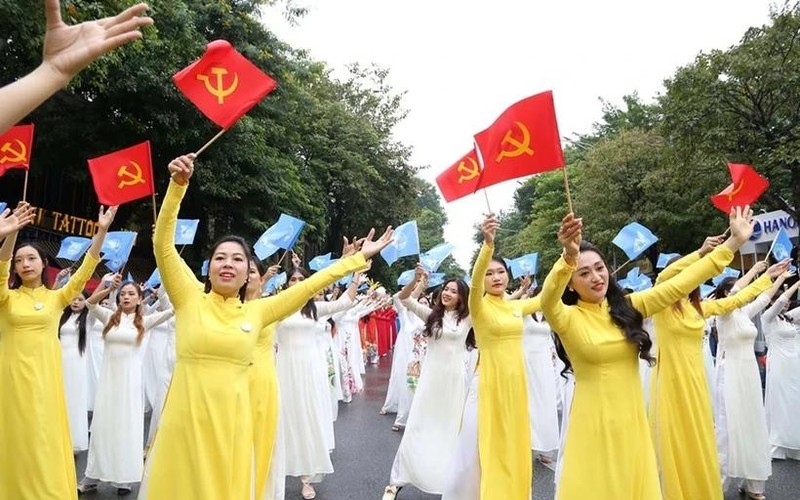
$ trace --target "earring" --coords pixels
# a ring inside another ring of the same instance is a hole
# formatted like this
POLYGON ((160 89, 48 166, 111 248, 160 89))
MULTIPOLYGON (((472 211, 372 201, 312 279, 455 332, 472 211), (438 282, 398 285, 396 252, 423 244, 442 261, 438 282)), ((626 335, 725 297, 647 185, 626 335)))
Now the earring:
POLYGON ((573 287, 569 286, 568 285, 568 289, 570 292, 574 292, 574 291, 573 287))

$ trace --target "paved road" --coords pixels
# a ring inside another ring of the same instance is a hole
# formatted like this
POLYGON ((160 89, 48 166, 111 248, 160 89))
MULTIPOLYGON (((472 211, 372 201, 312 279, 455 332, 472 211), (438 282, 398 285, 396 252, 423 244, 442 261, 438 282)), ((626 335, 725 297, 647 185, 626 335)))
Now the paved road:
MULTIPOLYGON (((393 458, 401 439, 401 433, 390 431, 394 417, 390 415, 380 416, 378 412, 383 403, 390 370, 389 360, 383 359, 380 366, 368 368, 365 383, 367 390, 348 404, 340 404, 339 418, 336 424, 336 448, 331 457, 336 471, 317 486, 318 500, 380 500, 383 489, 386 485, 393 458)), ((800 463, 792 461, 775 461, 773 465, 773 475, 767 484, 767 497, 771 500, 800 500, 800 463)), ((534 500, 552 500, 554 496, 553 473, 538 463, 534 465, 534 500)), ((434 500, 441 497, 434 495, 428 495, 408 486, 398 496, 398 500, 434 500)), ((301 499, 299 479, 288 477, 286 498, 290 500, 301 499)), ((88 500, 118 498, 115 490, 102 484, 99 492, 85 495, 88 500)), ((85 467, 86 452, 79 456, 77 468, 80 477, 85 467)), ((739 500, 743 497, 731 491, 724 500, 739 500)))

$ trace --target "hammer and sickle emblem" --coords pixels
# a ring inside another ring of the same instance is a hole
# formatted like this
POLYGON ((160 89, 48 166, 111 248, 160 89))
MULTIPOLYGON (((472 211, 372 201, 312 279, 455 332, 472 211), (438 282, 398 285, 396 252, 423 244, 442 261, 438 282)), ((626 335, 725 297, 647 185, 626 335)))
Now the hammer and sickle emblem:
POLYGON ((469 181, 479 176, 480 173, 477 162, 471 158, 466 159, 471 163, 471 167, 467 166, 464 161, 460 162, 457 168, 458 172, 465 175, 459 175, 458 183, 460 184, 466 181, 469 181))
POLYGON ((203 82, 208 92, 217 97, 218 104, 223 104, 225 98, 232 94, 238 88, 238 73, 234 73, 233 80, 231 84, 227 88, 224 86, 223 77, 228 74, 228 70, 221 67, 211 67, 211 73, 216 76, 216 84, 215 86, 211 84, 209 76, 202 74, 195 75, 197 79, 203 82))
POLYGON ((9 163, 24 163, 27 159, 27 150, 26 146, 22 141, 15 139, 14 141, 18 147, 14 150, 12 143, 8 142, 3 144, 0 148, 0 153, 3 153, 3 156, 0 156, 0 164, 9 163))
POLYGON ((731 201, 732 201, 735 195, 737 194, 743 189, 744 185, 744 181, 740 181, 737 185, 735 185, 733 190, 727 195, 730 202, 731 201))
POLYGON ((521 142, 512 136, 512 130, 508 130, 501 144, 503 146, 508 144, 516 148, 512 150, 502 150, 495 160, 499 163, 504 158, 514 158, 526 154, 530 156, 534 155, 534 150, 530 148, 530 133, 527 127, 522 123, 518 121, 513 122, 519 129, 522 136, 521 142))
POLYGON ((120 189, 124 187, 131 186, 138 184, 144 184, 143 172, 141 166, 133 161, 129 161, 135 170, 135 172, 128 171, 128 165, 123 165, 118 169, 117 175, 120 179, 118 186, 120 189))

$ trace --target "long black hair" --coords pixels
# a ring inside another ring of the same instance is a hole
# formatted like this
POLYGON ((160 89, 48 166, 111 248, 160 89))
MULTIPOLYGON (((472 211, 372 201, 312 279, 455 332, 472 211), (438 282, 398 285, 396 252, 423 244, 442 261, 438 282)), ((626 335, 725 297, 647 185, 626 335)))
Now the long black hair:
MULTIPOLYGON (((49 278, 47 273, 48 261, 47 255, 41 246, 32 242, 21 242, 15 247, 13 254, 12 263, 15 258, 17 253, 21 248, 30 247, 36 251, 42 261, 43 267, 41 275, 41 282, 46 288, 50 288, 49 278)), ((22 281, 14 269, 12 276, 12 280, 10 286, 11 289, 17 289, 22 286, 22 281)))
MULTIPOLYGON (((249 281, 249 262, 253 259, 250 247, 244 239, 235 235, 227 235, 217 240, 211 248, 209 254, 209 267, 214 254, 219 246, 224 243, 229 242, 239 244, 242 248, 243 253, 245 257, 245 261, 248 262, 248 269, 245 282, 239 291, 238 295, 241 302, 245 302, 246 298, 247 288, 249 281)), ((209 293, 211 290, 210 276, 206 276, 204 287, 205 293, 209 293)))
MULTIPOLYGON (((81 355, 85 352, 86 344, 86 325, 88 313, 88 308, 85 304, 83 308, 76 319, 79 334, 78 341, 79 354, 81 355)), ((60 338, 60 332, 61 328, 69 319, 73 313, 69 304, 62 313, 59 323, 58 337, 60 338)), ((85 290, 82 294, 84 299, 88 298, 88 295, 85 290)))
MULTIPOLYGON (((689 294, 688 299, 691 304, 696 311, 702 316, 703 312, 701 304, 700 287, 697 287, 689 294)), ((683 308, 681 304, 681 301, 677 301, 673 306, 674 309, 683 315, 683 308)), ((665 267, 665 269, 671 265, 675 262, 681 259, 681 257, 677 256, 670 259, 665 267)))
MULTIPOLYGON (((613 275, 609 272, 608 288, 606 294, 610 315, 614 324, 619 327, 626 339, 631 343, 638 346, 639 358, 647 361, 650 366, 654 365, 655 359, 650 352, 652 341, 649 334, 643 327, 643 315, 632 306, 624 291, 619 285, 613 275)), ((571 370, 572 365, 560 341, 555 344, 557 353, 566 366, 562 373, 571 370)), ((567 288, 562 295, 562 301, 568 305, 575 305, 579 297, 575 291, 567 288)), ((595 252, 600 257, 607 269, 606 260, 598 248, 587 242, 582 242, 580 246, 580 254, 589 251, 595 252)))
POLYGON ((734 277, 727 277, 720 281, 717 285, 712 294, 715 299, 721 299, 726 297, 729 295, 738 279, 734 277))
MULTIPOLYGON (((423 330, 422 335, 426 337, 440 338, 442 334, 442 323, 445 312, 445 308, 441 299, 442 292, 447 285, 451 283, 455 283, 457 289, 458 299, 458 303, 455 310, 457 324, 469 316, 468 301, 470 292, 469 287, 464 280, 456 278, 450 278, 443 283, 436 291, 431 306, 431 313, 427 319, 423 330)), ((465 342, 466 347, 471 350, 476 348, 476 343, 474 329, 471 328, 467 335, 465 342)))
MULTIPOLYGON (((314 319, 316 322, 318 319, 318 315, 316 306, 313 296, 303 307, 301 310, 302 315, 307 318, 314 319)), ((301 267, 293 267, 287 275, 289 279, 296 274, 303 275, 304 279, 309 277, 310 273, 305 269, 301 267)))

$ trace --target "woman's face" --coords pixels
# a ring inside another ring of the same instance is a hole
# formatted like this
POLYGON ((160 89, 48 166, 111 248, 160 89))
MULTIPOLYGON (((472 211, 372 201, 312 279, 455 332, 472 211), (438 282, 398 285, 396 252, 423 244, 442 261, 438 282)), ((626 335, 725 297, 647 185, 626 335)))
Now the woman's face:
POLYGON ((20 278, 24 286, 29 287, 39 287, 42 283, 41 278, 44 267, 44 263, 36 249, 30 246, 21 246, 14 255, 14 270, 20 278))
POLYGON ((247 295, 250 297, 260 297, 266 279, 261 276, 255 263, 252 260, 249 265, 248 278, 247 295))
POLYGON ((73 299, 70 304, 70 308, 72 312, 77 313, 81 312, 85 307, 85 299, 83 295, 79 295, 73 299))
POLYGON ((441 292, 440 297, 442 304, 446 310, 453 310, 457 308, 460 300, 457 286, 455 282, 451 281, 444 286, 441 292))
POLYGON ((212 291, 226 298, 236 297, 246 281, 249 273, 249 263, 244 248, 237 242, 224 242, 218 245, 210 259, 209 270, 209 279, 212 291))
POLYGON ((288 287, 290 287, 300 282, 304 281, 305 277, 302 273, 296 272, 291 275, 292 276, 288 279, 287 286, 288 287))
POLYGON ((579 296, 582 301, 590 303, 601 303, 605 298, 608 289, 609 273, 604 261, 597 252, 589 250, 580 253, 578 261, 578 266, 570 281, 570 285, 579 296))
POLYGON ((425 296, 420 296, 418 300, 419 303, 426 306, 429 306, 429 302, 427 297, 425 296))
POLYGON ((141 299, 137 285, 130 283, 123 286, 118 293, 118 300, 119 306, 123 313, 129 314, 135 311, 137 307, 141 303, 141 299))
POLYGON ((484 286, 487 293, 496 296, 501 296, 506 291, 509 281, 509 277, 504 266, 500 263, 495 261, 491 261, 486 271, 484 286))

